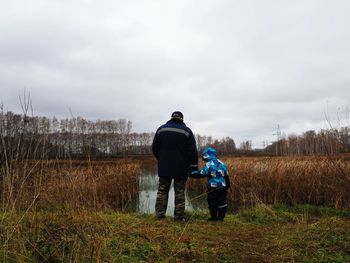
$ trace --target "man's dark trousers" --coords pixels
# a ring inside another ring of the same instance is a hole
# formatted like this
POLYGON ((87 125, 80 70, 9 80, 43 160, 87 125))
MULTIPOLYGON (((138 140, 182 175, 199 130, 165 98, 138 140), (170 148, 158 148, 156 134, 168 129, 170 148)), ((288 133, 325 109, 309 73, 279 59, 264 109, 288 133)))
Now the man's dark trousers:
POLYGON ((174 180, 175 202, 174 218, 177 220, 181 220, 184 218, 185 204, 185 187, 187 178, 179 178, 163 177, 159 177, 159 183, 157 196, 156 203, 156 214, 159 219, 165 217, 168 201, 169 190, 171 185, 172 180, 174 180))

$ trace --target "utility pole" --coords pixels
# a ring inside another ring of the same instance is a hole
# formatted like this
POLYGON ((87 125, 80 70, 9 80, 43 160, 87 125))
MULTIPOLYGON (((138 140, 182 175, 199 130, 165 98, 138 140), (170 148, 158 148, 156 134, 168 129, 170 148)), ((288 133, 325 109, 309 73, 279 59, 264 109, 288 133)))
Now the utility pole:
POLYGON ((275 133, 271 135, 275 135, 277 139, 276 144, 276 156, 278 156, 281 152, 280 145, 281 133, 279 124, 277 125, 277 129, 276 133, 275 133))

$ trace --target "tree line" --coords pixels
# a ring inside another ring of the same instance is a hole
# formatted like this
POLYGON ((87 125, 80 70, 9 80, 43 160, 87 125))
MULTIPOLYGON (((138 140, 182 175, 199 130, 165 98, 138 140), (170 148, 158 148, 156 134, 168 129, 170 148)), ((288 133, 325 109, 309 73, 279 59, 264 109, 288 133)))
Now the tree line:
MULTIPOLYGON (((1 138, 0 151, 2 158, 17 158, 21 156, 24 158, 40 158, 44 155, 48 158, 66 159, 71 158, 80 158, 91 157, 95 158, 104 157, 113 157, 131 155, 146 155, 151 154, 151 146, 154 135, 153 131, 149 133, 145 132, 141 133, 132 132, 132 122, 126 119, 110 120, 97 120, 93 121, 80 117, 75 117, 59 119, 55 117, 51 118, 43 116, 29 116, 25 114, 16 114, 9 111, 7 112, 0 112, 0 134, 1 138)), ((196 135, 198 149, 201 150, 208 145, 212 145, 216 147, 221 154, 231 154, 235 152, 236 148, 234 140, 230 137, 226 137, 220 140, 214 139, 210 136, 206 136, 196 135)))
MULTIPOLYGON (((95 158, 124 156, 129 155, 151 155, 151 146, 154 136, 153 132, 136 133, 132 131, 132 122, 126 119, 110 120, 90 120, 80 117, 75 117, 59 119, 55 117, 50 118, 43 116, 29 116, 25 114, 16 114, 10 111, 0 111, 0 158, 40 158, 44 157, 62 159, 91 157, 95 158)), ((251 141, 243 141, 237 148, 234 140, 230 137, 225 137, 219 140, 211 136, 195 135, 199 152, 207 146, 214 146, 220 154, 225 155, 229 154, 246 155, 268 154, 281 156, 296 155, 323 155, 350 152, 350 130, 348 126, 338 129, 328 129, 317 132, 310 130, 298 136, 294 135, 285 136, 269 145, 264 150, 253 150, 251 141)))
POLYGON ((327 155, 343 153, 350 153, 350 127, 340 127, 342 128, 323 129, 318 132, 311 130, 305 132, 301 135, 291 135, 285 136, 279 140, 266 147, 264 150, 267 153, 280 156, 299 155, 327 155))

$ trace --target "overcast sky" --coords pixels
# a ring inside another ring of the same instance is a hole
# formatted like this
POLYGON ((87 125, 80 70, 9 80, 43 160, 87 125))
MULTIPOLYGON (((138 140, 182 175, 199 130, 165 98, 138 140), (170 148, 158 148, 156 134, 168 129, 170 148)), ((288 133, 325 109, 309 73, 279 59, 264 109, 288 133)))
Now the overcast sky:
POLYGON ((155 131, 157 127, 169 119, 171 113, 176 110, 183 111, 187 125, 196 133, 217 137, 230 136, 239 144, 242 140, 251 140, 256 148, 262 147, 262 140, 273 142, 277 124, 285 134, 300 134, 305 130, 327 128, 326 114, 336 126, 336 115, 340 116, 342 125, 350 123, 345 119, 350 96, 350 0, 254 0, 201 1, 181 0, 172 1, 160 0, 138 1, 94 0, 1 0, 0 19, 0 97, 5 110, 20 111, 19 95, 25 90, 30 93, 35 115, 70 117, 71 113, 89 119, 114 119, 125 118, 133 122, 133 131, 155 131))

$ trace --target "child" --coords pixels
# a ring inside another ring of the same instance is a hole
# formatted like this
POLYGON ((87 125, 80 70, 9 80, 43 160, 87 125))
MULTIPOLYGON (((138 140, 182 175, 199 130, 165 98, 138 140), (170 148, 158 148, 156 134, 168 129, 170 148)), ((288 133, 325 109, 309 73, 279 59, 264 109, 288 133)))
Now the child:
POLYGON ((227 166, 217 158, 217 154, 215 149, 211 147, 208 147, 204 150, 202 155, 203 159, 206 163, 199 172, 195 170, 191 172, 189 176, 195 178, 200 178, 207 177, 207 197, 208 205, 211 217, 207 220, 212 221, 223 221, 227 210, 227 203, 226 198, 227 194, 227 190, 230 186, 230 181, 229 179, 227 166))

